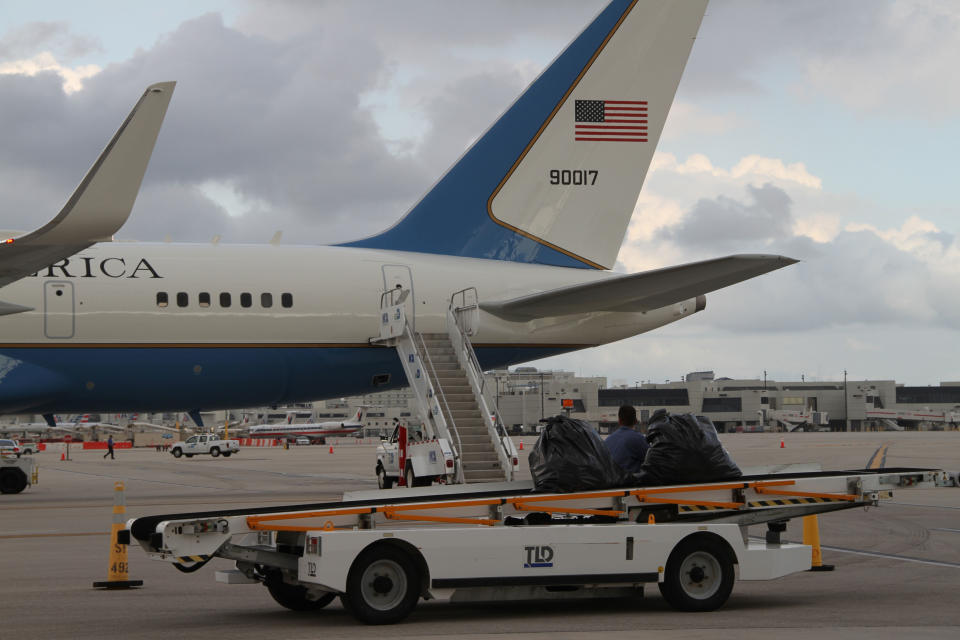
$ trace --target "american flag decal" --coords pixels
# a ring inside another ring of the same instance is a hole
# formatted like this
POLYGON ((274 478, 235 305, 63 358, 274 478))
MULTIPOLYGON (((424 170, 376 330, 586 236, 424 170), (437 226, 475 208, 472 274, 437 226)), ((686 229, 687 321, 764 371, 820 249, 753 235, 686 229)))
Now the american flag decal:
POLYGON ((614 141, 647 142, 648 116, 647 101, 609 100, 575 100, 575 141, 614 141))

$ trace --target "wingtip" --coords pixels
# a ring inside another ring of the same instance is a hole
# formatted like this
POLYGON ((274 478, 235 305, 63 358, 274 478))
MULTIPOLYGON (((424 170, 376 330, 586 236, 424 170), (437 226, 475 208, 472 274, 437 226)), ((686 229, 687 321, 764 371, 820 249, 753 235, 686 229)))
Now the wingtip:
POLYGON ((172 92, 177 84, 176 81, 162 81, 164 82, 153 83, 147 87, 146 92, 160 93, 165 92, 172 92))

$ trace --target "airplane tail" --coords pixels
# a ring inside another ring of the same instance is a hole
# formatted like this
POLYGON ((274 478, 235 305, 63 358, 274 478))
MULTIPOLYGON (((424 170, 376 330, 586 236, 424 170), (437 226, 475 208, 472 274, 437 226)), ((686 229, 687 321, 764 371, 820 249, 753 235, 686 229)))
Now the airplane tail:
POLYGON ((340 246, 401 250, 605 270, 613 266, 708 1, 661 2, 654 0, 613 0, 396 225, 377 235, 340 246))

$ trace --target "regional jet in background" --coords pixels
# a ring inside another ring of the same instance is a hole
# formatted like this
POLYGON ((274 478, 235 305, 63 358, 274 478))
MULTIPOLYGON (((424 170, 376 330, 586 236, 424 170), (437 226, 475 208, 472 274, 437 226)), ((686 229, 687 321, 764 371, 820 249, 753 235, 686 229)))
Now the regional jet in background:
POLYGON ((793 259, 769 255, 735 255, 633 274, 611 272, 706 7, 706 1, 612 0, 424 196, 393 227, 373 236, 332 246, 111 243, 130 214, 175 86, 173 81, 150 85, 59 214, 39 230, 0 243, 0 413, 46 413, 74 411, 204 411, 338 398, 405 386, 407 381, 395 350, 372 344, 380 325, 380 295, 398 286, 407 291, 407 319, 417 333, 444 332, 452 294, 472 287, 479 300, 479 330, 472 339, 481 367, 490 369, 613 342, 666 325, 703 310, 707 293, 794 263, 793 259))
POLYGON ((281 438, 293 440, 299 437, 306 437, 313 441, 323 442, 326 437, 352 435, 363 429, 364 425, 362 419, 365 408, 360 408, 352 421, 329 421, 314 423, 261 425, 249 427, 248 433, 251 438, 281 438))

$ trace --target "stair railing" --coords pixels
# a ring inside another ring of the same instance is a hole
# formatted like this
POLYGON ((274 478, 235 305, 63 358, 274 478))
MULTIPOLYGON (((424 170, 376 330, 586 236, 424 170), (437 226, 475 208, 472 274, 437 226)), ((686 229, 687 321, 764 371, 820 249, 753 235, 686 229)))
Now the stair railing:
POLYGON ((431 383, 435 395, 438 388, 440 399, 446 412, 445 422, 448 432, 452 431, 456 441, 456 447, 454 447, 455 473, 455 483, 464 483, 464 473, 461 458, 463 449, 462 444, 452 411, 447 400, 435 366, 422 334, 413 332, 414 346, 420 358, 429 368, 427 378, 436 382, 436 384, 431 383), (419 338, 419 345, 415 342, 419 338))
POLYGON ((479 322, 479 307, 476 288, 472 287, 455 292, 451 297, 447 315, 447 327, 453 347, 460 365, 464 370, 481 412, 483 420, 496 453, 506 480, 512 480, 514 475, 514 461, 517 455, 511 439, 507 436, 505 430, 498 429, 499 417, 493 418, 484 395, 485 377, 468 336, 476 334, 479 322))

